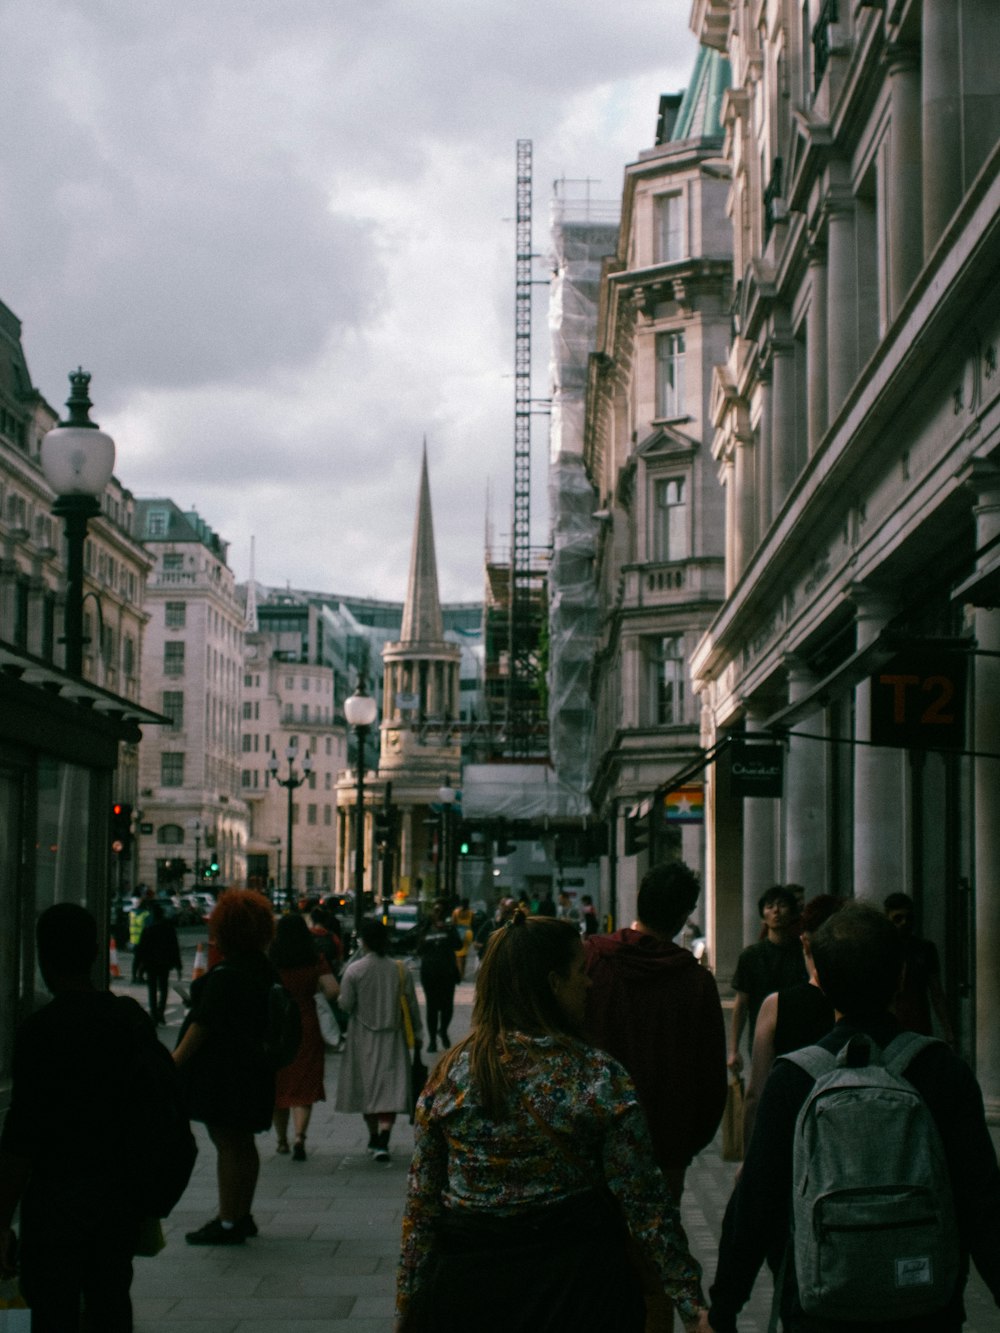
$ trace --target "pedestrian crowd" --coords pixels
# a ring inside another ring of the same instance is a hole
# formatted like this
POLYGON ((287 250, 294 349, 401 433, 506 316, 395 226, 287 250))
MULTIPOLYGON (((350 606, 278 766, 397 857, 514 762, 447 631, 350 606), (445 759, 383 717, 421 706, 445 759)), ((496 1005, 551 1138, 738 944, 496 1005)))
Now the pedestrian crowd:
POLYGON ((728 1035, 716 979, 682 944, 701 895, 697 876, 680 861, 654 866, 641 881, 632 925, 604 934, 592 900, 504 901, 479 924, 467 900, 436 903, 414 938, 426 1013, 423 1021, 410 968, 392 955, 384 922, 366 918, 349 958, 337 923, 314 901, 276 921, 268 898, 251 890, 223 891, 209 919, 213 966, 190 986, 190 1004, 171 1060, 158 1038, 171 972, 181 967, 176 931, 151 902, 132 945, 148 987, 148 1010, 97 985, 98 926, 85 908, 62 902, 38 918, 38 967, 53 999, 21 1025, 14 1045, 12 1101, 0 1135, 0 1277, 18 1274, 35 1333, 131 1333, 132 1258, 163 1246, 159 1222, 182 1195, 195 1159, 189 1120, 204 1123, 216 1157, 217 1213, 185 1238, 191 1246, 242 1246, 259 1233, 253 1214, 262 1134, 273 1130, 275 1152, 304 1162, 312 1107, 324 1098, 324 1053, 341 1053, 334 1109, 363 1117, 373 1162, 387 1163, 396 1117, 409 1114, 415 1125, 397 1283, 396 1333, 587 1333, 669 1333, 677 1319, 688 1333, 734 1333, 762 1267, 774 1275, 772 1333, 958 1333, 964 1324, 963 1291, 972 1261, 1000 1307, 1000 1174, 975 1076, 957 1053, 935 947, 915 934, 916 905, 898 893, 875 905, 775 885, 759 897, 760 937, 738 955, 728 1035), (679 1208, 690 1162, 712 1142, 724 1117, 732 1116, 743 1160, 723 1221, 715 1276, 707 1289, 682 1227, 679 1208), (108 1182, 105 1168, 128 1129, 154 1114, 163 1146, 155 1171, 140 1160, 108 1182), (449 1032, 457 984, 475 976, 471 1031, 453 1046, 449 1032), (731 1093, 749 1070, 742 1109, 731 1093), (438 1057, 428 1076, 423 1050, 438 1057))

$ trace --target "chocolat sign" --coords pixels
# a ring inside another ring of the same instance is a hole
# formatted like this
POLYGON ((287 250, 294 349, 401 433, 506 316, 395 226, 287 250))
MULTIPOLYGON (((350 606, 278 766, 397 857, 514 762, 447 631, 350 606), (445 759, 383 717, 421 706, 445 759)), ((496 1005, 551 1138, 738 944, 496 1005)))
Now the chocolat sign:
POLYGON ((770 743, 760 744, 750 743, 743 740, 734 740, 729 747, 729 789, 731 797, 764 797, 773 798, 782 796, 784 751, 782 745, 770 743))

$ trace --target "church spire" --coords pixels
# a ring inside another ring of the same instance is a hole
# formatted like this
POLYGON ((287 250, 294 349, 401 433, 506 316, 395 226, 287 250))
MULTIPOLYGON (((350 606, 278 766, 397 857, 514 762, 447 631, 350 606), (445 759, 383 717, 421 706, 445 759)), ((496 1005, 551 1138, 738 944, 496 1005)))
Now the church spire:
POLYGON ((438 584, 431 504, 428 478, 426 436, 424 441, 419 494, 412 549, 406 599, 404 607, 400 643, 442 642, 444 636, 438 584))

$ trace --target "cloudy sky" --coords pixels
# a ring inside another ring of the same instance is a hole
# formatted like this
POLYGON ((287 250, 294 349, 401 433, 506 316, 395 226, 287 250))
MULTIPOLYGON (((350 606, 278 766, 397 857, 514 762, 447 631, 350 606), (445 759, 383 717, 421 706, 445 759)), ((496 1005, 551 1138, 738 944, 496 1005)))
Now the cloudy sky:
MULTIPOLYGON (((497 554, 509 544, 512 495, 515 162, 518 137, 534 143, 534 245, 544 255, 553 180, 593 178, 595 198, 620 196, 623 166, 653 142, 659 94, 684 87, 697 51, 687 25, 691 0, 444 0, 8 0, 0 9, 4 75, 0 85, 0 297, 23 322, 23 342, 35 385, 57 410, 66 399, 68 371, 80 363, 93 373, 94 417, 117 439, 119 479, 139 496, 167 496, 198 511, 228 541, 236 577, 246 578, 255 534, 257 578, 266 583, 401 598, 405 585, 422 439, 427 437, 442 598, 480 598, 488 484, 497 554)), ((546 421, 535 419, 533 541, 545 541, 546 421)), ((546 394, 546 288, 539 286, 535 305, 536 397, 546 394)))

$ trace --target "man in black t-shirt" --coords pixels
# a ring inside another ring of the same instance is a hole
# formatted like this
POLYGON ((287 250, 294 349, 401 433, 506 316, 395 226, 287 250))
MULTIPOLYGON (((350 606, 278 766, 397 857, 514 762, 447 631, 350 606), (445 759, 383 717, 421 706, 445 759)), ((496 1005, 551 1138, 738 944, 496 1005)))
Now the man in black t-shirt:
POLYGON ((744 1025, 748 1031, 748 1044, 751 1051, 758 1012, 766 996, 783 988, 809 981, 797 929, 798 903, 793 890, 776 885, 763 894, 758 905, 766 930, 765 938, 741 951, 732 981, 736 996, 732 1017, 730 1046, 727 1064, 737 1074, 742 1069, 743 1061, 739 1048, 744 1025))

